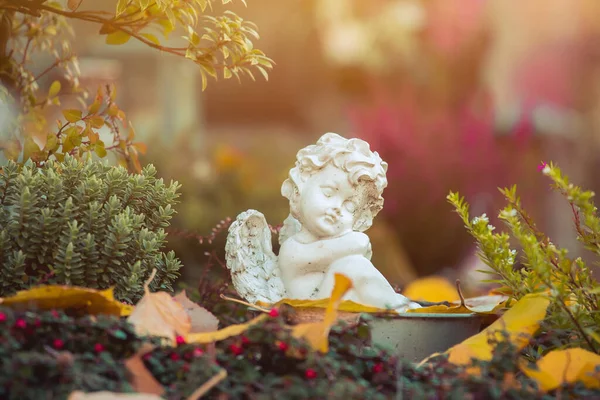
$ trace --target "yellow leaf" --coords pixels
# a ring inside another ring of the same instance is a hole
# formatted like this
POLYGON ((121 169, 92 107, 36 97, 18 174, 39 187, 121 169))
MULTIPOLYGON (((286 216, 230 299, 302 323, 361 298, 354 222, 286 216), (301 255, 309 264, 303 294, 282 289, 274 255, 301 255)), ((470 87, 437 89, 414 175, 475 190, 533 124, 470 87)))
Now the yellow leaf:
POLYGON ((58 139, 55 133, 49 133, 47 136, 46 144, 45 145, 44 150, 49 152, 53 152, 57 150, 59 146, 59 144, 58 139))
POLYGON ((202 91, 204 91, 207 87, 207 77, 205 72, 203 71, 205 70, 200 70, 201 79, 202 85, 202 91))
POLYGON ((58 81, 54 81, 51 85, 49 89, 48 97, 51 98, 55 97, 60 91, 61 87, 61 83, 58 81))
POLYGON ((326 309, 324 320, 320 322, 308 323, 300 324, 293 327, 292 332, 293 336, 297 338, 302 338, 308 341, 313 348, 324 353, 328 352, 328 337, 331 326, 337 321, 337 311, 343 297, 352 286, 352 281, 347 277, 341 274, 335 273, 335 284, 326 309))
POLYGON ((464 299, 464 304, 462 301, 450 303, 450 306, 444 305, 437 305, 408 310, 407 313, 430 313, 453 314, 467 313, 488 314, 494 314, 505 306, 508 296, 500 295, 491 295, 464 299))
POLYGON ((449 361, 454 364, 463 365, 470 363, 472 358, 476 358, 482 360, 490 360, 492 356, 493 348, 487 341, 492 334, 499 341, 504 340, 501 331, 506 331, 509 335, 509 340, 520 350, 528 344, 533 334, 538 330, 540 322, 544 319, 550 301, 547 295, 543 294, 530 294, 523 297, 517 302, 497 320, 481 332, 467 339, 461 343, 453 347, 446 352, 449 356, 449 361))
POLYGON ((107 35, 106 39, 106 43, 112 45, 119 45, 124 44, 128 42, 131 36, 127 33, 122 31, 123 30, 118 30, 116 31, 111 33, 107 35))
POLYGON ((96 114, 99 110, 101 106, 101 99, 96 99, 88 108, 89 113, 92 114, 96 114))
POLYGON ((223 71, 223 73, 224 79, 228 79, 232 77, 232 72, 229 68, 225 68, 223 71))
POLYGON ((600 355, 588 351, 580 348, 574 348, 572 349, 551 351, 537 362, 537 369, 530 368, 526 367, 522 369, 525 374, 537 382, 542 391, 550 391, 555 389, 565 383, 570 384, 581 382, 588 388, 600 388, 600 373, 595 371, 597 367, 600 367, 600 355))
POLYGON ((117 5, 116 12, 116 16, 118 16, 123 13, 126 9, 127 8, 128 0, 118 0, 117 5))
POLYGON ((97 129, 103 127, 104 125, 105 120, 104 119, 102 116, 93 116, 85 119, 90 123, 92 127, 97 128, 97 129))
POLYGON ((2 149, 5 157, 10 160, 16 161, 18 158, 21 151, 21 144, 17 139, 13 139, 4 142, 0 142, 0 149, 2 149))
POLYGON ((76 308, 84 311, 89 314, 105 314, 121 316, 125 316, 130 314, 133 308, 114 299, 113 288, 101 291, 93 289, 71 286, 48 285, 35 287, 27 290, 20 291, 13 296, 1 299, 2 305, 17 309, 39 309, 43 310, 76 308))
POLYGON ((108 115, 112 117, 116 117, 120 111, 118 107, 115 103, 111 103, 108 110, 108 115))
POLYGON ((34 141, 32 137, 29 136, 25 138, 23 148, 23 161, 27 161, 30 158, 36 153, 37 153, 41 150, 40 149, 36 142, 34 141))
POLYGON ((165 292, 160 292, 150 293, 148 285, 154 278, 157 269, 155 269, 148 280, 144 285, 144 295, 128 318, 128 322, 134 325, 135 331, 140 335, 152 335, 165 337, 174 345, 177 335, 185 336, 188 335, 191 329, 191 323, 190 318, 183 306, 173 299, 171 295, 165 292))
POLYGON ((239 335, 246 331, 248 328, 261 322, 268 317, 266 314, 262 314, 257 317, 245 323, 241 324, 231 325, 223 329, 211 332, 192 333, 187 336, 187 341, 190 343, 210 343, 223 340, 233 336, 239 335))
POLYGON ((160 45, 160 41, 159 40, 155 35, 148 33, 141 33, 143 34, 139 34, 152 42, 157 45, 160 45))
POLYGON ((428 277, 421 278, 412 282, 403 290, 402 294, 410 299, 414 301, 426 301, 431 302, 452 301, 459 300, 459 296, 457 292, 455 284, 451 283, 447 279, 437 276, 430 276, 428 277))
POLYGON ((66 130, 66 136, 63 141, 62 147, 63 153, 68 153, 76 147, 80 145, 82 140, 80 134, 83 128, 79 126, 72 126, 66 130))
MULTIPOLYGON (((107 153, 104 142, 100 141, 97 141, 94 145, 94 151, 98 157, 103 158, 107 155, 107 153)), ((97 136, 99 134, 94 133, 94 135, 96 135, 97 136)))
MULTIPOLYGON (((392 310, 382 309, 370 306, 363 305, 350 300, 346 300, 339 303, 338 311, 361 313, 396 313, 392 310)), ((298 309, 299 308, 327 308, 329 304, 329 298, 324 299, 314 300, 284 299, 283 299, 276 303, 276 305, 286 304, 298 309)), ((271 307, 272 305, 260 302, 256 304, 263 307, 271 307)))
POLYGON ((83 113, 79 110, 73 109, 62 110, 63 117, 64 116, 67 121, 73 123, 78 121, 81 120, 82 114, 83 113))

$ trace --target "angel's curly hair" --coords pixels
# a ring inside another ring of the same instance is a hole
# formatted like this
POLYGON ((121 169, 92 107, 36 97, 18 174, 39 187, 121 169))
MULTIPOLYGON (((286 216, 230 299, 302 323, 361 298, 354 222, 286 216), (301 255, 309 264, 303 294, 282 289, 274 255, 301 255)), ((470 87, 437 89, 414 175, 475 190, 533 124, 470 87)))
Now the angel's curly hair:
POLYGON ((371 151, 368 143, 358 138, 347 139, 335 133, 326 133, 313 145, 309 145, 298 152, 295 166, 290 170, 288 178, 282 183, 281 194, 292 202, 296 201, 295 197, 299 194, 301 186, 309 177, 324 167, 330 162, 338 168, 348 173, 350 182, 357 185, 362 184, 369 184, 367 204, 356 220, 353 230, 364 231, 371 226, 374 218, 383 207, 383 201, 382 193, 387 184, 386 174, 388 166, 375 151, 371 151))

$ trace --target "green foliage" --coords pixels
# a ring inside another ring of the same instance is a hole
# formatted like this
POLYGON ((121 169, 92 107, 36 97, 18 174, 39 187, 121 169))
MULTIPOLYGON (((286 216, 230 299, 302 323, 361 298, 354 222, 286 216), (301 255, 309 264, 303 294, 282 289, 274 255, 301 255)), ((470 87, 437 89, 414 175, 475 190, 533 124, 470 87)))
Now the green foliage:
POLYGON ((188 59, 198 65, 206 89, 208 75, 216 79, 220 75, 224 78, 247 76, 254 79, 253 72, 258 72, 266 78, 274 62, 261 51, 254 48, 252 41, 258 39, 257 27, 228 10, 220 16, 207 15, 214 3, 228 4, 232 0, 156 0, 119 0, 114 14, 99 10, 77 11, 83 1, 29 1, 7 0, 0 2, 0 108, 10 109, 14 115, 8 126, 0 126, 0 148, 7 159, 26 161, 30 159, 39 164, 49 159, 63 160, 66 153, 78 157, 91 153, 103 158, 111 150, 122 164, 137 172, 141 169, 137 153, 144 153, 146 147, 134 141, 134 133, 123 112, 115 103, 115 87, 100 88, 97 96, 88 102, 88 93, 80 86, 78 60, 72 49, 73 31, 70 21, 77 20, 98 25, 100 35, 106 35, 106 44, 121 45, 133 39, 159 51, 188 59), (49 108, 60 107, 62 99, 75 95, 81 103, 81 109, 61 109, 63 120, 58 121, 55 129, 47 118, 49 108), (166 41, 178 28, 188 44, 184 47, 167 45, 166 41), (63 74, 66 83, 46 81, 47 76, 59 73, 63 74), (112 133, 111 138, 101 138, 98 129, 105 127, 112 133), (52 62, 40 71, 39 62, 43 58, 52 58, 52 62), (163 39, 156 37, 159 32, 163 39))
POLYGON ((23 167, 11 161, 0 171, 0 297, 39 283, 56 283, 102 289, 115 286, 115 297, 132 303, 142 295, 144 282, 155 267, 158 273, 150 286, 154 289, 172 290, 171 284, 177 276, 181 265, 172 251, 166 254, 161 251, 166 241, 165 229, 175 212, 173 207, 178 197, 178 185, 175 181, 166 186, 161 179, 157 179, 155 167, 147 165, 140 174, 131 175, 122 167, 111 167, 98 162, 80 160, 67 156, 63 163, 50 161, 40 168, 28 161, 23 167))
MULTIPOLYGON (((544 328, 558 332, 570 331, 570 335, 564 335, 560 345, 567 347, 584 347, 596 352, 600 352, 600 286, 581 257, 569 258, 567 249, 559 248, 542 232, 536 226, 533 220, 523 208, 516 191, 516 186, 500 190, 509 204, 499 213, 499 217, 507 226, 510 233, 494 233, 495 227, 489 224, 488 218, 484 215, 470 219, 468 203, 457 193, 449 193, 448 199, 463 220, 467 229, 475 239, 478 245, 478 254, 499 278, 488 281, 502 284, 501 290, 516 300, 531 292, 548 292, 552 299, 549 315, 544 328), (519 244, 522 250, 520 268, 516 267, 516 251, 510 248, 511 235, 519 244)), ((553 181, 552 187, 564 196, 571 207, 578 238, 586 247, 597 255, 600 254, 600 220, 597 215, 597 210, 592 200, 594 194, 570 183, 557 166, 544 165, 543 173, 553 181)))

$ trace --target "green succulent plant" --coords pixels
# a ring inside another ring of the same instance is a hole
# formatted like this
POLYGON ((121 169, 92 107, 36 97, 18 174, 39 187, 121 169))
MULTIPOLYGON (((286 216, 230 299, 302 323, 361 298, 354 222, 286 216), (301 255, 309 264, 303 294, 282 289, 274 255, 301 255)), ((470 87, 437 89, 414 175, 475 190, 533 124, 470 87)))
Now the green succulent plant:
POLYGON ((173 207, 178 197, 179 184, 173 181, 168 185, 156 177, 156 169, 151 165, 144 168, 140 174, 129 174, 125 168, 89 160, 84 162, 68 155, 62 163, 50 161, 39 167, 30 161, 22 165, 10 162, 0 170, 0 296, 7 296, 17 291, 40 283, 73 285, 99 289, 114 287, 116 298, 128 302, 135 302, 143 294, 143 284, 154 268, 158 271, 151 285, 151 289, 172 290, 172 283, 178 275, 181 264, 172 251, 167 253, 162 251, 166 241, 166 229, 175 211, 173 207))

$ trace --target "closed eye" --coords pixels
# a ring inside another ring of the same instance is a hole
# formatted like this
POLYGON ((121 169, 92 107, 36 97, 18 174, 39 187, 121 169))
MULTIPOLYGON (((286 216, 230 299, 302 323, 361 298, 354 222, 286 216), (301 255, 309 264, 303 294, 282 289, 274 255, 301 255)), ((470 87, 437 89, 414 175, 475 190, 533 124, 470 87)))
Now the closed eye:
POLYGON ((335 194, 335 190, 331 187, 324 186, 326 187, 321 187, 322 193, 327 197, 331 197, 335 194))
POLYGON ((345 201, 343 205, 346 209, 348 211, 351 213, 355 212, 357 207, 355 203, 352 201, 349 200, 345 201))

